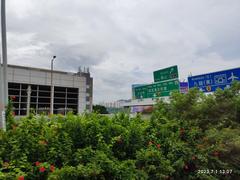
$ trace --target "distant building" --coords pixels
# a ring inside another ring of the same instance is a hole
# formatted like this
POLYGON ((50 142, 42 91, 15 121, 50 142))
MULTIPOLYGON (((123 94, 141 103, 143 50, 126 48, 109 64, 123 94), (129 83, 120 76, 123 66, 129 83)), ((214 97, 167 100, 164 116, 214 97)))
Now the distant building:
POLYGON ((134 99, 129 102, 125 102, 123 105, 123 106, 126 110, 127 108, 129 109, 131 113, 135 113, 139 112, 144 113, 149 113, 153 111, 153 107, 157 102, 159 100, 166 101, 164 102, 169 102, 169 97, 160 97, 155 99, 153 98, 136 99, 134 99))
POLYGON ((125 103, 130 102, 131 102, 131 99, 127 100, 122 99, 120 100, 119 100, 111 102, 104 102, 98 103, 101 105, 105 107, 106 107, 106 108, 108 112, 108 113, 112 114, 116 113, 125 111, 124 110, 124 107, 125 103))
POLYGON ((107 108, 123 108, 123 105, 126 103, 131 101, 131 99, 127 100, 120 99, 122 100, 119 100, 111 102, 104 102, 98 103, 101 105, 106 107, 107 108))
MULTIPOLYGON (((14 111, 15 115, 26 115, 31 108, 37 113, 50 113, 51 85, 51 71, 52 70, 12 65, 8 65, 8 88, 9 96, 13 102, 14 111)), ((54 100, 53 106, 54 106, 53 112, 56 114, 58 113, 65 114, 69 111, 73 111, 75 113, 80 113, 86 111, 92 112, 93 85, 93 79, 90 75, 89 68, 82 72, 80 68, 79 72, 75 73, 59 71, 53 71, 54 100)))

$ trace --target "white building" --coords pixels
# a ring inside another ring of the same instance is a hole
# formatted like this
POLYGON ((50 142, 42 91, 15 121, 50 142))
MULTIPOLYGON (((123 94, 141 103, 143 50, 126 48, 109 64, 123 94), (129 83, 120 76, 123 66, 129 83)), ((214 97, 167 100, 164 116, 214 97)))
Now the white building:
MULTIPOLYGON (((36 68, 19 66, 13 65, 8 65, 8 72, 7 76, 8 80, 8 88, 9 96, 13 102, 14 111, 16 115, 25 115, 32 109, 38 113, 44 112, 49 113, 50 112, 51 90, 51 70, 45 69, 36 68)), ((86 71, 75 73, 59 71, 53 71, 54 100, 53 107, 53 113, 60 113, 64 114, 69 111, 73 111, 75 113, 80 113, 86 111, 92 111, 92 98, 93 80, 90 76, 89 70, 86 71)))
POLYGON ((156 101, 161 100, 165 102, 169 102, 169 96, 166 96, 166 97, 152 98, 136 99, 132 99, 131 101, 127 102, 126 101, 123 105, 124 108, 130 108, 130 112, 132 113, 141 112, 152 112, 153 108, 153 106, 158 102, 156 101))
POLYGON ((98 103, 101 105, 106 107, 107 108, 123 108, 125 103, 130 102, 131 102, 130 98, 129 100, 120 99, 122 100, 119 100, 111 102, 104 102, 98 103))

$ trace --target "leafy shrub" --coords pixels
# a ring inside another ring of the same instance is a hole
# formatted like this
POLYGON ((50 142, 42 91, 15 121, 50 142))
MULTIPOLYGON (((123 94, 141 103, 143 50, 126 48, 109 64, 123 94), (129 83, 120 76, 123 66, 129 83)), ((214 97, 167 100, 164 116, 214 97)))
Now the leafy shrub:
POLYGON ((93 179, 216 179, 237 179, 240 175, 240 93, 240 83, 235 83, 230 89, 217 91, 211 95, 205 95, 194 88, 187 94, 174 93, 169 103, 159 101, 150 119, 142 119, 140 114, 132 119, 128 114, 120 113, 110 117, 94 113, 85 113, 81 115, 74 115, 68 112, 67 116, 55 115, 49 117, 36 115, 30 115, 15 122, 10 109, 8 113, 9 123, 6 133, 0 129, 0 179, 50 179, 55 180, 93 179), (233 170, 232 174, 211 173, 207 174, 200 171, 207 170, 233 170))

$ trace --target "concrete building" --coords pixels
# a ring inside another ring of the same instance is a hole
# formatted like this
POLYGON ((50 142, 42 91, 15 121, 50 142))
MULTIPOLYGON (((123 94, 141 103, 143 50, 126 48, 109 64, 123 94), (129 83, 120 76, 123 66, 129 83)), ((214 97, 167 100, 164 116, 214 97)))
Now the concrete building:
MULTIPOLYGON (((36 113, 50 113, 51 91, 51 70, 45 69, 36 68, 19 66, 13 65, 8 65, 8 87, 9 97, 12 98, 15 115, 27 115, 32 108, 36 113)), ((53 110, 54 114, 60 113, 65 115, 68 111, 72 111, 75 113, 81 113, 85 111, 92 112, 93 85, 93 79, 90 75, 89 69, 85 69, 82 73, 81 69, 76 73, 57 71, 53 71, 54 100, 53 106, 53 110)))
POLYGON ((116 101, 110 102, 104 102, 98 103, 101 105, 106 107, 107 108, 123 108, 124 106, 123 105, 128 102, 131 102, 131 99, 127 100, 121 99, 116 101))
POLYGON ((169 97, 160 97, 155 99, 153 98, 137 99, 133 99, 129 102, 125 102, 123 105, 124 109, 129 108, 129 109, 131 113, 135 113, 139 112, 143 113, 147 112, 146 113, 152 112, 153 108, 153 107, 157 102, 159 100, 166 101, 164 102, 169 102, 169 97))

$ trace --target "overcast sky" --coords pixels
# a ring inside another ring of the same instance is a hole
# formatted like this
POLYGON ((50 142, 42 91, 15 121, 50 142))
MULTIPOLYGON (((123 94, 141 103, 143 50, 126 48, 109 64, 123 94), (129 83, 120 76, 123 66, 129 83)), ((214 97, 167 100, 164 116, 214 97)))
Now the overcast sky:
POLYGON ((50 60, 53 55, 57 56, 55 63, 55 69, 60 70, 76 72, 79 66, 88 66, 94 79, 94 103, 111 101, 131 98, 131 84, 138 83, 153 83, 153 71, 173 65, 178 65, 181 80, 186 79, 190 72, 194 75, 236 67, 240 67, 240 0, 129 0, 7 0, 7 4, 8 58, 9 64, 23 65, 35 67, 50 68, 50 60))

